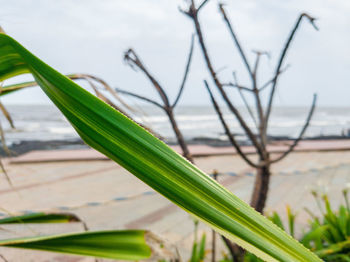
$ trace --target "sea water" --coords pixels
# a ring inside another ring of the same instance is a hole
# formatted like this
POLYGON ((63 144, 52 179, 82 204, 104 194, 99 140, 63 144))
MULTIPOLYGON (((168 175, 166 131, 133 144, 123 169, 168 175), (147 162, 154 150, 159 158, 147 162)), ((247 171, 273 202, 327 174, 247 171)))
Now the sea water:
MULTIPOLYGON (((15 124, 15 129, 12 129, 2 114, 0 120, 5 133, 6 139, 8 144, 25 140, 39 140, 43 141, 56 140, 73 140, 78 138, 78 135, 61 113, 52 105, 9 105, 7 108, 11 115, 15 124)), ((226 140, 223 129, 215 112, 211 106, 183 106, 176 109, 175 116, 180 129, 187 140, 196 139, 209 139, 226 140)), ((324 107, 318 107, 315 112, 309 127, 305 135, 306 137, 329 136, 350 136, 350 108, 324 107)), ((269 135, 294 138, 298 135, 304 123, 309 109, 302 107, 275 107, 272 113, 268 130, 269 135)), ((148 127, 169 141, 174 141, 174 135, 169 123, 167 116, 160 110, 149 106, 139 107, 134 108, 134 112, 129 112, 136 121, 148 127)), ((236 118, 225 108, 223 108, 223 113, 232 133, 236 134, 238 139, 245 140, 245 137, 236 118)), ((255 131, 255 124, 251 117, 244 108, 240 108, 243 117, 251 128, 255 131)))

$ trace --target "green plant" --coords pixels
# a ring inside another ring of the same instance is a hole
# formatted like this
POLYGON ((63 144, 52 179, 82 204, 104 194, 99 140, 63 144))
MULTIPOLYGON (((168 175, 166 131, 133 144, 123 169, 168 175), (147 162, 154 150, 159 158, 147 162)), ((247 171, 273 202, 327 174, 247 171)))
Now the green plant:
MULTIPOLYGON (((4 240, 0 240, 0 246, 32 249, 59 252, 63 253, 99 257, 117 259, 128 259, 133 260, 149 258, 151 250, 146 241, 147 232, 143 230, 116 230, 112 231, 102 231, 64 234, 44 236, 37 236, 4 240)), ((0 219, 0 225, 17 224, 46 223, 70 223, 78 222, 83 223, 84 229, 87 229, 86 225, 75 215, 67 213, 47 213, 39 212, 17 216, 13 216, 0 219)))
POLYGON ((195 219, 194 224, 195 228, 194 233, 194 240, 192 246, 192 251, 191 255, 190 262, 201 262, 204 260, 206 253, 206 235, 204 232, 202 235, 200 242, 198 242, 198 225, 199 221, 195 219))
POLYGON ((188 212, 230 239, 256 255, 268 261, 321 261, 317 256, 308 250, 244 202, 216 182, 148 132, 120 113, 47 65, 28 51, 13 39, 5 34, 0 34, 0 81, 25 73, 31 73, 41 88, 67 118, 85 142, 121 165, 161 194, 188 212))
MULTIPOLYGON (((314 252, 325 261, 334 262, 345 262, 350 261, 350 209, 348 195, 348 189, 344 189, 343 194, 345 205, 340 205, 337 211, 332 210, 327 194, 321 196, 315 191, 311 191, 314 197, 322 216, 320 217, 315 216, 312 212, 307 209, 306 210, 310 215, 309 228, 303 232, 303 234, 300 238, 300 242, 306 247, 314 252)), ((291 210, 289 206, 287 207, 288 230, 284 225, 281 218, 277 212, 274 212, 267 217, 275 224, 287 232, 294 237, 295 219, 296 215, 291 210)), ((260 259, 256 260, 248 260, 255 256, 247 252, 244 261, 261 261, 260 259)))
POLYGON ((0 240, 0 246, 21 248, 41 250, 80 255, 100 257, 106 258, 136 260, 149 258, 151 254, 151 248, 146 244, 145 237, 145 231, 141 230, 125 230, 123 231, 106 231, 86 232, 47 236, 41 236, 4 240, 0 240))
POLYGON ((301 238, 300 242, 313 251, 319 256, 326 261, 349 261, 350 253, 350 212, 347 189, 343 191, 343 196, 345 201, 345 205, 340 205, 337 211, 333 211, 327 195, 318 196, 316 192, 312 192, 317 201, 322 201, 324 209, 320 206, 320 210, 322 217, 320 218, 313 216, 310 222, 310 230, 301 238))

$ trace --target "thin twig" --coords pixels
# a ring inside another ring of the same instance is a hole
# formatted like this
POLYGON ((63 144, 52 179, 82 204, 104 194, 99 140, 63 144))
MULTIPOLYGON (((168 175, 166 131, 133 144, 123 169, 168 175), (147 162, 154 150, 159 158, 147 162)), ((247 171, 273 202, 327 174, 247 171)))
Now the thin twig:
POLYGON ((204 0, 199 6, 197 9, 197 13, 201 8, 203 8, 205 4, 208 4, 206 3, 210 0, 204 0))
POLYGON ((256 59, 254 64, 253 75, 256 76, 258 71, 259 64, 261 59, 260 59, 262 55, 267 55, 265 56, 270 57, 270 54, 269 53, 265 51, 261 51, 253 50, 253 51, 256 55, 256 59))
POLYGON ((314 94, 313 99, 313 101, 310 109, 306 120, 304 125, 300 132, 298 137, 294 140, 292 145, 290 145, 289 149, 286 151, 280 156, 275 159, 270 161, 270 163, 275 163, 281 160, 287 156, 288 154, 292 152, 302 138, 304 134, 310 123, 310 121, 314 112, 316 105, 317 98, 317 94, 314 94))
POLYGON ((189 72, 190 66, 192 59, 193 52, 194 46, 194 42, 195 34, 193 34, 191 40, 190 50, 189 53, 186 66, 185 68, 185 72, 183 78, 182 83, 181 83, 179 91, 176 97, 174 102, 171 107, 174 108, 177 104, 181 96, 184 89, 184 88, 187 78, 189 72))
POLYGON ((256 59, 254 67, 253 72, 251 72, 251 76, 253 88, 253 92, 255 100, 257 112, 259 119, 259 124, 258 128, 259 132, 260 140, 264 153, 264 157, 267 161, 268 156, 266 151, 267 135, 265 131, 266 130, 264 127, 265 123, 264 118, 264 111, 263 109, 259 91, 258 87, 257 74, 261 55, 266 53, 264 53, 260 51, 255 51, 256 55, 256 59))
MULTIPOLYGON (((193 163, 193 159, 190 153, 187 145, 175 119, 172 106, 170 106, 169 100, 167 95, 165 91, 161 86, 157 80, 152 76, 138 57, 136 53, 131 48, 125 52, 124 59, 128 62, 130 66, 137 66, 147 77, 151 82, 157 91, 161 98, 163 103, 162 105, 157 102, 153 100, 124 90, 117 89, 115 90, 121 92, 124 94, 132 96, 153 104, 164 110, 167 115, 178 142, 183 152, 183 156, 193 163)), ((184 87, 186 80, 190 64, 192 54, 193 44, 190 52, 190 57, 187 66, 189 67, 185 71, 185 75, 183 83, 184 87)), ((182 87, 180 91, 180 97, 183 87, 182 87)))
POLYGON ((150 73, 143 64, 139 58, 136 53, 133 49, 129 49, 125 52, 124 57, 125 61, 129 62, 129 65, 134 65, 138 67, 141 71, 143 71, 148 78, 151 82, 159 94, 165 106, 166 105, 168 108, 170 105, 169 100, 164 90, 159 83, 150 73), (131 61, 132 63, 132 64, 130 63, 131 61))
POLYGON ((227 82, 229 83, 224 83, 223 86, 234 87, 235 87, 240 90, 248 91, 249 92, 253 92, 253 90, 247 87, 241 85, 235 84, 237 83, 227 82))
POLYGON ((302 13, 297 20, 297 21, 290 34, 286 42, 282 51, 275 70, 275 77, 273 81, 272 86, 270 93, 268 104, 265 117, 265 129, 267 129, 268 122, 270 115, 276 87, 277 86, 278 78, 279 74, 280 76, 280 70, 282 66, 288 50, 293 39, 303 19, 303 17, 306 17, 315 29, 318 30, 318 29, 314 22, 316 18, 314 18, 309 15, 305 13, 302 13))
POLYGON ((135 97, 141 100, 151 103, 164 110, 164 106, 163 106, 157 102, 153 100, 143 96, 127 91, 117 88, 114 90, 119 93, 134 97, 135 97))
MULTIPOLYGON (((252 119, 255 125, 256 129, 258 129, 258 124, 256 119, 246 99, 241 89, 238 89, 240 95, 242 100, 244 103, 248 112, 252 119)), ((236 72, 233 72, 233 77, 236 85, 237 84, 238 86, 238 80, 236 72)), ((251 91, 253 92, 254 91, 250 89, 250 91, 251 91)))
MULTIPOLYGON (((112 87, 111 87, 102 79, 96 76, 89 74, 71 74, 73 75, 69 75, 68 77, 73 80, 78 80, 80 79, 85 80, 89 82, 89 79, 91 79, 97 82, 103 86, 105 90, 109 92, 115 99, 121 103, 124 107, 133 112, 134 110, 122 99, 120 97, 115 91, 112 87)), ((116 110, 120 110, 119 106, 116 110)), ((113 103, 112 103, 113 105, 115 104, 113 103)))
MULTIPOLYGON (((256 107, 259 118, 259 123, 260 121, 259 128, 260 130, 264 130, 264 119, 262 106, 259 94, 257 87, 256 74, 252 70, 247 58, 235 32, 234 31, 230 21, 229 20, 223 7, 223 4, 219 4, 219 9, 223 16, 224 20, 225 21, 233 39, 237 48, 246 67, 252 81, 253 87, 252 91, 253 91, 256 102, 256 107)), ((263 133, 259 131, 261 143, 261 147, 262 155, 265 155, 264 144, 265 139, 263 138, 265 137, 263 133)), ((257 60, 256 67, 257 69, 258 62, 257 60)))
POLYGON ((256 128, 258 129, 258 124, 256 119, 246 99, 246 98, 241 90, 239 89, 238 91, 240 96, 246 107, 246 108, 254 123, 256 128))
MULTIPOLYGON (((94 79, 96 81, 94 78, 87 77, 85 78, 84 78, 95 92, 96 96, 109 105, 126 116, 130 119, 132 119, 128 113, 127 113, 114 103, 108 98, 100 92, 97 86, 93 83, 92 79, 94 79)), ((119 96, 116 91, 113 90, 113 93, 116 93, 116 96, 119 97, 119 96)), ((149 129, 143 126, 144 128, 148 130, 149 129)), ((128 106, 128 109, 132 107, 128 106)), ((120 99, 120 100, 124 101, 121 99, 120 99)), ((125 101, 124 103, 126 104, 125 101)), ((142 126, 141 123, 140 125, 142 126)), ((134 111, 133 109, 132 111, 134 111)))
POLYGON ((287 65, 284 69, 280 70, 278 74, 276 75, 271 79, 266 82, 259 88, 259 92, 260 92, 275 81, 276 78, 280 76, 279 75, 285 72, 290 66, 291 65, 287 65))
POLYGON ((221 2, 219 5, 219 9, 223 16, 224 21, 226 22, 227 26, 240 54, 245 65, 250 75, 254 75, 252 71, 249 63, 243 49, 242 48, 237 36, 234 31, 230 22, 223 7, 223 5, 221 2))
POLYGON ((219 106, 214 97, 206 80, 204 80, 204 83, 207 90, 210 96, 211 101, 217 113, 227 136, 230 142, 234 147, 239 155, 250 165, 253 167, 257 167, 257 165, 250 160, 243 152, 240 147, 240 146, 235 139, 230 130, 223 116, 219 106))

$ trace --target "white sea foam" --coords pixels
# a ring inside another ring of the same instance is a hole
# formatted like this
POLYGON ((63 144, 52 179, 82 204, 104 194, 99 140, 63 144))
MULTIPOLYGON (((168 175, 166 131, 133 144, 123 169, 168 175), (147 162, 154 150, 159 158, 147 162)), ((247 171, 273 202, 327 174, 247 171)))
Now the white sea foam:
MULTIPOLYGON (((16 125, 17 130, 12 130, 3 115, 0 119, 6 133, 7 142, 25 140, 61 140, 78 138, 77 134, 58 110, 52 105, 36 105, 34 106, 7 106, 10 112, 16 125)), ((217 115, 211 106, 207 106, 193 107, 179 107, 176 111, 175 117, 186 139, 198 137, 204 137, 221 139, 225 139, 224 132, 217 115)), ((308 136, 331 135, 340 135, 343 133, 347 133, 350 128, 350 112, 349 108, 321 108, 316 110, 306 134, 308 136)), ((269 135, 289 136, 294 137, 298 135, 303 125, 308 112, 308 108, 292 107, 280 108, 274 109, 269 126, 269 135)), ((159 134, 166 138, 173 139, 174 135, 169 123, 166 115, 162 112, 151 107, 143 107, 144 114, 137 114, 133 117, 136 121, 148 126, 159 134)), ((236 119, 227 109, 223 108, 223 113, 232 132, 236 134, 244 134, 236 119)), ((242 115, 250 127, 255 131, 255 126, 254 122, 246 111, 242 110, 242 115)), ((244 135, 238 138, 244 139, 244 135)))

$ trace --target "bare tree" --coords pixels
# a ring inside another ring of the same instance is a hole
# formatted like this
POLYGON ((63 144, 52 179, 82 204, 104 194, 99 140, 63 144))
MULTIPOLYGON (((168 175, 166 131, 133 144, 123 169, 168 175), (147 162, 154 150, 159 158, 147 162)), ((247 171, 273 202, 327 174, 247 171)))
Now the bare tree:
MULTIPOLYGON (((272 158, 267 146, 268 142, 267 131, 275 93, 279 77, 286 69, 282 69, 283 64, 291 43, 304 17, 313 25, 315 29, 318 29, 314 23, 315 18, 303 12, 298 18, 283 48, 276 67, 273 77, 268 81, 259 86, 257 78, 261 57, 263 55, 269 55, 265 52, 255 51, 256 56, 254 65, 251 66, 222 4, 219 4, 219 10, 227 27, 236 48, 237 48, 244 65, 250 77, 251 82, 250 86, 240 85, 237 80, 235 72, 233 75, 234 82, 225 83, 220 80, 214 68, 213 63, 209 55, 203 34, 201 24, 198 16, 201 10, 208 2, 208 0, 204 0, 196 7, 194 0, 190 0, 189 5, 187 10, 179 10, 192 20, 197 36, 201 51, 211 78, 229 110, 235 117, 248 138, 255 149, 258 156, 258 161, 251 160, 241 147, 232 134, 224 118, 217 102, 206 80, 204 83, 209 93, 213 105, 219 117, 219 119, 231 144, 246 163, 257 170, 255 182, 250 204, 253 208, 262 213, 264 209, 268 192, 271 173, 270 168, 272 164, 281 160, 293 151, 303 136, 309 124, 315 108, 317 96, 315 95, 305 123, 298 136, 292 143, 286 151, 276 158, 272 158), (225 90, 228 87, 237 89, 256 128, 257 134, 250 128, 238 109, 230 99, 225 90), (261 92, 269 87, 271 88, 266 108, 264 108, 261 97, 261 92), (255 107, 256 113, 254 114, 252 109, 248 103, 245 96, 246 93, 253 96, 255 103, 255 107)), ((223 237, 223 239, 227 246, 231 254, 233 261, 242 261, 244 253, 239 247, 223 237)))
MULTIPOLYGON (((301 139, 309 125, 316 103, 316 94, 314 97, 311 107, 304 125, 299 135, 289 147, 286 151, 276 158, 271 158, 267 145, 267 131, 275 92, 279 77, 286 69, 282 69, 283 64, 291 43, 304 17, 317 29, 314 23, 314 18, 304 12, 300 15, 289 36, 283 48, 276 67, 273 77, 267 82, 259 86, 257 79, 261 56, 266 54, 266 52, 255 51, 256 56, 254 66, 251 66, 237 36, 227 15, 223 5, 219 3, 219 10, 242 60, 251 80, 251 86, 240 85, 237 80, 234 73, 234 82, 224 83, 219 79, 215 70, 206 45, 198 15, 207 2, 209 0, 205 0, 196 7, 194 0, 191 0, 187 10, 179 10, 193 21, 198 40, 207 68, 214 83, 230 111, 234 115, 250 141, 255 148, 258 156, 258 161, 251 160, 243 151, 241 147, 232 134, 221 113, 219 106, 211 92, 210 96, 220 120, 231 143, 234 147, 239 155, 251 166, 257 169, 257 174, 250 205, 258 211, 262 213, 265 206, 271 172, 270 169, 271 164, 278 162, 288 155, 295 147, 301 139), (230 87, 238 89, 250 115, 256 125, 257 133, 255 134, 227 94, 225 89, 230 87), (261 100, 261 92, 269 87, 271 86, 270 95, 265 109, 261 100), (250 94, 254 97, 256 113, 255 115, 248 104, 243 92, 250 94)), ((206 86, 209 92, 210 90, 207 81, 206 86)))
POLYGON ((136 53, 133 49, 129 49, 125 52, 124 57, 125 61, 133 68, 135 67, 145 74, 148 79, 156 90, 160 97, 162 102, 160 103, 150 98, 141 95, 117 88, 115 89, 118 93, 134 97, 141 100, 154 105, 163 110, 166 114, 168 118, 172 128, 174 132, 178 143, 181 148, 184 157, 193 163, 193 158, 189 150, 186 142, 175 118, 174 110, 179 101, 184 89, 187 79, 192 59, 193 50, 194 46, 194 34, 191 40, 191 44, 183 77, 177 94, 175 100, 171 103, 167 94, 165 90, 159 82, 155 78, 145 66, 136 53))

